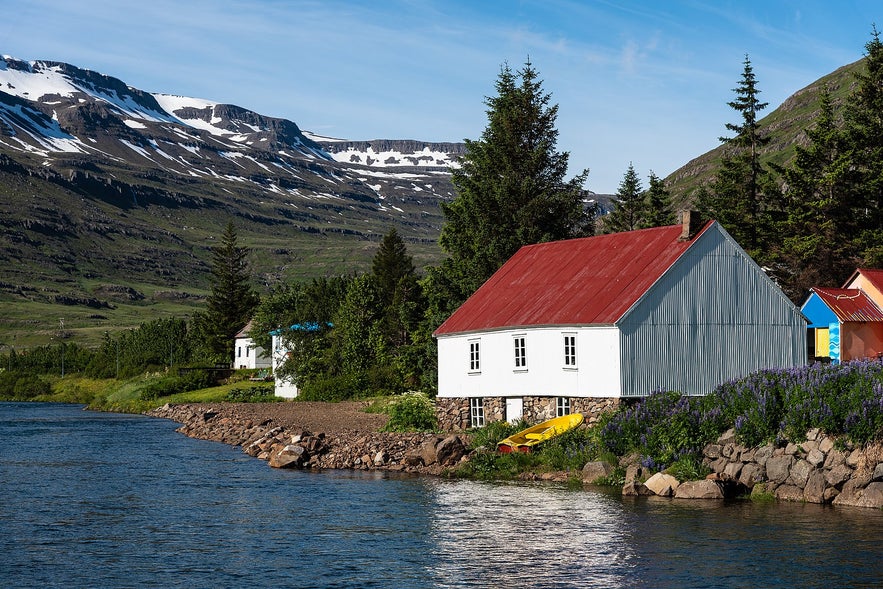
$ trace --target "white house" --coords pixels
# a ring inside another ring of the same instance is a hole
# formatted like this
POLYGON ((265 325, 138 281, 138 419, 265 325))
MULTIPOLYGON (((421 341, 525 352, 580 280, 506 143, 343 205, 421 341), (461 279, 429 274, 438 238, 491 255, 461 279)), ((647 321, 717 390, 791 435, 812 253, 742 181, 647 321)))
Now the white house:
MULTIPOLYGON (((316 332, 323 328, 318 322, 307 322, 292 325, 286 329, 278 329, 271 332, 273 352, 272 357, 272 366, 275 383, 275 396, 287 398, 296 398, 299 393, 298 386, 291 377, 282 377, 279 373, 279 368, 283 365, 290 355, 286 334, 292 331, 307 332, 316 332)), ((333 326, 327 322, 324 327, 328 328, 333 326)))
POLYGON ((235 337, 233 367, 235 369, 248 369, 269 368, 271 365, 271 360, 261 346, 256 345, 253 339, 248 335, 253 324, 250 321, 235 337))
POLYGON ((806 321, 798 309, 716 221, 697 228, 686 212, 681 225, 524 246, 433 333, 438 343, 438 413, 443 428, 459 429, 501 419, 538 421, 571 412, 581 412, 591 421, 624 398, 644 396, 656 390, 674 390, 693 395, 707 394, 718 384, 763 368, 800 366, 806 362, 806 321))

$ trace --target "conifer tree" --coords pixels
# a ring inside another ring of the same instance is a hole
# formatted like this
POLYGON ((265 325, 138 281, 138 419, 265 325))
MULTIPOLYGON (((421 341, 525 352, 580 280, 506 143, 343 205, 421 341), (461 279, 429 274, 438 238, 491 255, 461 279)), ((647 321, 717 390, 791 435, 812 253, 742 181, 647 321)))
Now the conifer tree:
POLYGON ((217 361, 226 361, 231 359, 235 334, 246 325, 259 301, 259 297, 250 284, 251 279, 247 259, 248 249, 238 245, 236 230, 232 222, 228 222, 219 245, 212 250, 211 283, 211 293, 206 299, 206 311, 194 318, 197 328, 205 340, 205 344, 217 361))
POLYGON ((424 312, 423 295, 412 258, 407 252, 406 245, 393 227, 384 237, 372 263, 372 270, 383 310, 382 331, 387 338, 391 348, 396 349, 409 343, 409 334, 416 329, 424 312))
POLYGON ((853 241, 862 265, 873 266, 883 266, 883 47, 878 32, 874 26, 871 39, 866 45, 865 72, 856 75, 858 85, 844 109, 844 145, 848 165, 837 170, 848 193, 847 197, 854 207, 855 233, 853 241))
POLYGON ((465 140, 466 152, 451 177, 457 194, 453 202, 441 204, 445 220, 439 242, 447 257, 443 264, 429 271, 433 294, 442 319, 472 293, 523 245, 593 233, 593 212, 585 206, 583 185, 588 175, 588 169, 566 180, 569 153, 556 151, 558 132, 555 127, 558 105, 550 105, 551 95, 544 91, 538 73, 529 61, 516 73, 504 64, 496 83, 497 96, 486 98, 488 124, 479 140, 465 140))
POLYGON ((604 233, 611 233, 636 230, 643 225, 645 208, 643 188, 639 177, 631 162, 620 183, 614 203, 614 207, 610 214, 604 218, 604 233))
POLYGON ((699 207, 704 216, 716 219, 727 229, 741 246, 758 261, 765 255, 769 241, 773 239, 773 223, 778 207, 778 201, 770 172, 760 163, 761 148, 769 142, 770 138, 762 134, 759 127, 759 113, 768 105, 758 99, 760 93, 750 60, 746 54, 742 77, 738 87, 733 90, 737 96, 727 104, 739 113, 742 119, 740 124, 726 123, 726 129, 735 133, 733 137, 720 137, 726 148, 719 171, 707 191, 700 194, 699 207))
POLYGON ((651 170, 649 177, 649 186, 644 195, 644 210, 642 226, 646 228, 672 225, 676 223, 676 217, 673 208, 670 194, 665 185, 664 180, 660 178, 651 170))

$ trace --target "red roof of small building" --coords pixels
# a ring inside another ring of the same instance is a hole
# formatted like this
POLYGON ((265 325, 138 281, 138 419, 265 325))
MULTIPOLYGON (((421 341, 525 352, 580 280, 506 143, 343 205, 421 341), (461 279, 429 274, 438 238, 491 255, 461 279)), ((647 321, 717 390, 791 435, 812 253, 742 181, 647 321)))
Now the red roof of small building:
POLYGON ((883 293, 883 270, 879 269, 858 268, 846 282, 845 286, 853 282, 858 275, 860 274, 866 278, 869 283, 882 293, 883 293))
POLYGON ((840 322, 883 322, 883 312, 861 289, 827 288, 813 287, 812 289, 837 317, 840 322))
MULTIPOLYGON (((524 246, 511 258, 435 331, 435 335, 459 333, 523 326, 613 324, 625 314, 692 244, 696 238, 681 241, 682 225, 677 225, 524 246)), ((712 220, 697 233, 698 237, 712 225, 712 220)))

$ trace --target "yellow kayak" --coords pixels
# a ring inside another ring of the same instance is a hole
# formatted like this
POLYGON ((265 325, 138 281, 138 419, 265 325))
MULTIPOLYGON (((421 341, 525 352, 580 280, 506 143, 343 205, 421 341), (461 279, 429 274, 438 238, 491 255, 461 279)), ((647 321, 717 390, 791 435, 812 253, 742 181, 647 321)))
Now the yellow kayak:
POLYGON ((521 431, 499 442, 498 451, 508 453, 515 451, 530 452, 532 447, 578 426, 583 422, 583 414, 574 413, 545 421, 521 431))

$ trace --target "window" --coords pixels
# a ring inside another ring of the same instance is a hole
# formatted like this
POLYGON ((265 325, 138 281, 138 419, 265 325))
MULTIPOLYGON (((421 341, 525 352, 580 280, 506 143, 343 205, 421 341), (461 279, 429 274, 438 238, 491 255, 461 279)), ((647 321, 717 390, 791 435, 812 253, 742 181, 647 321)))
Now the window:
POLYGON ((238 348, 237 346, 237 357, 241 357, 242 354, 241 353, 242 349, 240 345, 238 348))
POLYGON ((576 334, 564 334, 564 366, 567 368, 576 368, 576 334))
POLYGON ((481 369, 480 364, 480 340, 471 340, 469 343, 469 372, 480 372, 481 369))
POLYGON ((484 410, 483 403, 483 398, 470 398, 470 421, 471 427, 483 427, 485 424, 484 410))
POLYGON ((566 397, 557 397, 557 415, 558 417, 571 414, 570 399, 566 397))
POLYGON ((514 349, 515 369, 527 369, 526 358, 525 336, 522 335, 514 337, 514 349))
POLYGON ((248 358, 250 355, 250 348, 248 347, 246 347, 246 357, 248 358))

